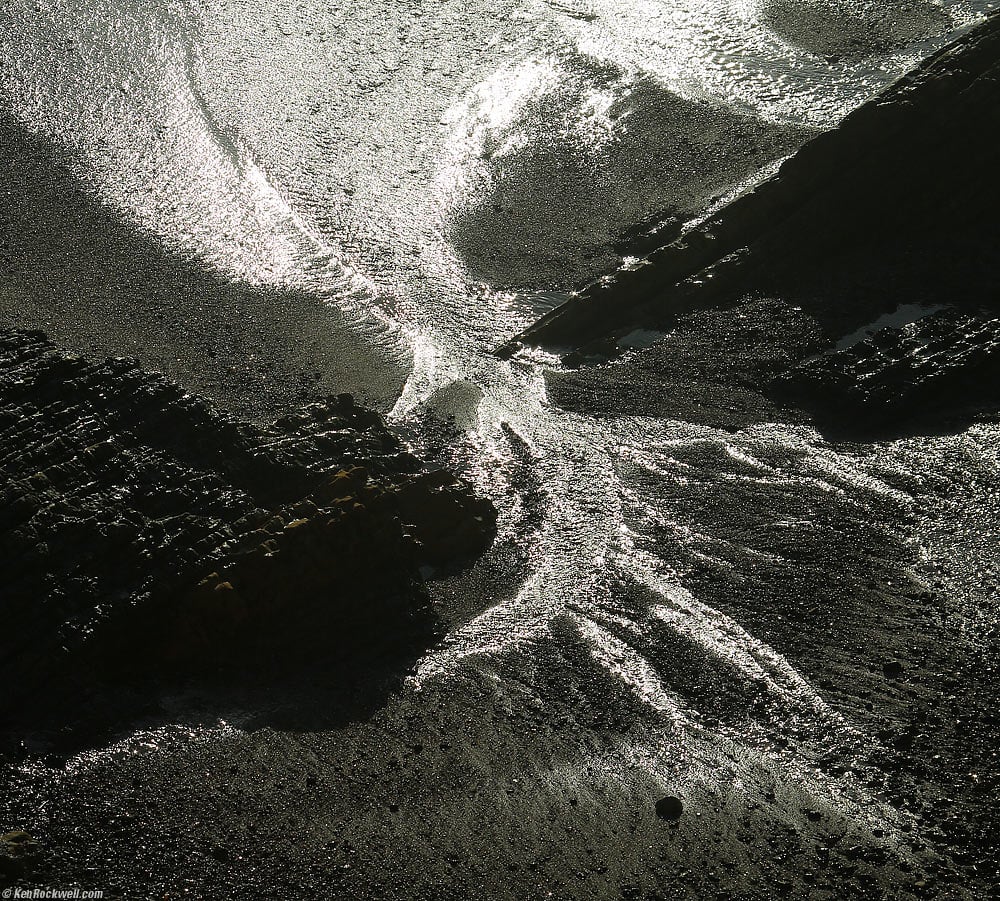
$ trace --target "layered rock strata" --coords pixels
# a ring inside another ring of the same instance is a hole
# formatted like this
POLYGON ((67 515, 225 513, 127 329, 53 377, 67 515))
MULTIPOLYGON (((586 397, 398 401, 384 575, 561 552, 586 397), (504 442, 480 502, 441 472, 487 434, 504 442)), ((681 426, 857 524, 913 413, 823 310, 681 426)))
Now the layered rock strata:
POLYGON ((927 316, 898 329, 886 328, 849 348, 813 357, 788 371, 774 383, 774 394, 815 412, 822 419, 836 412, 836 421, 849 421, 855 431, 890 432, 905 422, 924 421, 931 425, 948 425, 948 417, 983 409, 995 409, 1000 396, 1000 319, 984 319, 951 310, 927 316))
POLYGON ((333 664, 391 653, 426 638, 431 617, 420 567, 448 567, 483 551, 493 541, 495 509, 445 471, 427 471, 375 415, 344 395, 314 404, 265 428, 239 422, 124 359, 93 363, 61 352, 39 333, 0 332, 0 558, 3 564, 0 676, 6 688, 1 704, 12 709, 56 685, 148 676, 185 676, 231 668, 284 667, 304 660, 333 664))

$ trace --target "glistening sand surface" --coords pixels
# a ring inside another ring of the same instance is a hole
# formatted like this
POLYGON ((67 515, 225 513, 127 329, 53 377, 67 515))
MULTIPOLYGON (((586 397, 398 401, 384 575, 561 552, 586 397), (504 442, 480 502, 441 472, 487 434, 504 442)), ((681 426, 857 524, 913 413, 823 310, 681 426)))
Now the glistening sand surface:
MULTIPOLYGON (((696 415, 598 417, 552 404, 538 360, 497 361, 488 352, 579 281, 615 265, 618 233, 657 213, 684 219, 839 116, 942 41, 947 23, 931 4, 799 4, 589 3, 260 5, 256 4, 15 4, 0 19, 7 169, 17 190, 5 211, 4 316, 47 326, 72 348, 134 354, 222 403, 262 414, 294 404, 301 391, 355 389, 493 498, 503 513, 497 548, 473 573, 436 585, 449 634, 383 708, 345 724, 352 688, 310 685, 166 698, 137 734, 63 763, 34 757, 12 773, 5 818, 45 836, 56 852, 56 874, 141 897, 184 892, 207 897, 610 897, 738 891, 769 898, 811 872, 828 895, 918 891, 940 828, 924 808, 949 789, 893 760, 887 738, 915 717, 956 719, 945 666, 972 672, 987 605, 974 574, 989 567, 989 549, 973 536, 994 530, 996 430, 870 446, 831 446, 807 426, 773 422, 771 409, 744 409, 736 432, 696 415), (457 413, 464 434, 440 436, 413 423, 422 402, 457 413), (657 820, 651 802, 666 792, 684 796, 688 813, 675 829, 657 820), (919 681, 887 681, 881 664, 891 656, 918 670, 919 681), (944 586, 931 610, 915 609, 908 598, 936 580, 944 586), (831 44, 830 17, 855 23, 849 49, 831 44)), ((809 339, 806 325, 789 323, 788 342, 809 339)), ((971 767, 950 744, 949 772, 971 767)), ((956 24, 982 7, 953 5, 956 24)))

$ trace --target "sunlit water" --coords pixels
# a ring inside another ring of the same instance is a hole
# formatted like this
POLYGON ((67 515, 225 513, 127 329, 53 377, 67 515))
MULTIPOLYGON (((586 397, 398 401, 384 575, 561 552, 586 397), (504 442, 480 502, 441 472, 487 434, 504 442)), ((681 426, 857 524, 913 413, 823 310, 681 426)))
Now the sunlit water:
MULTIPOLYGON (((467 474, 501 507, 501 541, 519 527, 519 488, 507 426, 525 443, 545 494, 544 517, 534 533, 516 537, 526 545, 530 573, 512 599, 490 603, 420 662, 414 687, 544 640, 555 621, 573 622, 596 660, 648 705, 652 721, 688 737, 695 757, 710 758, 699 716, 664 680, 642 649, 659 628, 674 631, 765 694, 783 722, 852 734, 787 658, 681 586, 677 562, 660 557, 647 538, 653 528, 673 530, 690 553, 711 559, 714 538, 675 516, 655 486, 699 479, 682 455, 706 443, 734 462, 728 479, 909 503, 862 461, 832 452, 810 430, 760 426, 734 435, 676 422, 626 417, 600 420, 555 408, 544 396, 544 358, 496 359, 491 351, 561 298, 559 286, 533 291, 492 281, 475 245, 493 246, 502 264, 534 266, 529 238, 547 235, 546 217, 567 222, 566 253, 605 243, 628 221, 672 206, 689 217, 732 185, 732 163, 716 159, 711 128, 757 129, 766 145, 749 176, 788 150, 780 135, 829 125, 942 42, 940 35, 901 50, 830 62, 774 33, 751 0, 382 3, 372 0, 267 4, 252 0, 143 3, 118 0, 17 0, 0 15, 0 98, 26 125, 72 150, 82 176, 127 220, 232 278, 253 284, 304 287, 348 311, 361 329, 413 359, 412 374, 390 416, 403 424, 418 406, 459 380, 477 385, 459 412, 479 453, 467 474), (629 132, 637 120, 650 129, 650 105, 670 96, 670 127, 694 148, 697 179, 666 179, 634 153, 618 153, 625 135, 639 147, 657 133, 629 132), (542 145, 571 160, 582 175, 547 197, 546 171, 533 163, 542 145), (612 600, 623 582, 641 586, 659 600, 641 614, 612 600), (518 209, 503 209, 520 190, 522 207, 542 223, 519 232, 518 209), (602 222, 592 198, 624 205, 602 222), (493 230, 493 207, 515 225, 493 230)), ((989 4, 944 3, 959 27, 989 4)), ((592 276, 608 263, 595 257, 592 276)))

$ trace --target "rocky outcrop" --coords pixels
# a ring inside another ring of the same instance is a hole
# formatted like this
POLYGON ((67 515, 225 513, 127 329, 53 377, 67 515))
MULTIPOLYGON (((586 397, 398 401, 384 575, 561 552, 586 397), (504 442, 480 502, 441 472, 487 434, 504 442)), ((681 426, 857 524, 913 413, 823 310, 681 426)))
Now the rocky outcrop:
POLYGON ((950 419, 985 408, 996 408, 1000 395, 1000 319, 983 319, 951 310, 926 317, 899 329, 884 329, 852 347, 811 358, 783 375, 774 385, 776 395, 813 411, 821 422, 850 423, 853 431, 891 432, 903 423, 923 419, 941 426, 950 419))
MULTIPOLYGON (((677 314, 729 303, 753 290, 767 290, 819 274, 835 273, 844 258, 865 253, 915 258, 963 256, 963 262, 986 260, 996 232, 995 210, 1000 196, 1000 181, 995 177, 995 135, 1000 125, 1000 14, 994 14, 878 96, 846 117, 838 127, 808 142, 771 177, 718 211, 697 227, 633 265, 601 279, 521 333, 498 352, 508 355, 524 344, 579 348, 609 335, 670 323, 677 314)), ((973 275, 954 289, 971 302, 997 302, 992 280, 984 286, 973 275)))
POLYGON ((2 706, 14 706, 56 683, 155 675, 187 675, 234 667, 285 667, 302 660, 330 662, 389 654, 427 638, 430 616, 419 568, 448 566, 478 554, 493 541, 496 513, 446 472, 426 471, 376 415, 359 407, 346 395, 314 404, 265 428, 239 423, 162 378, 151 376, 124 359, 93 363, 60 352, 39 333, 0 332, 0 460, 5 478, 0 496, 0 558, 3 568, 0 676, 5 687, 2 706))

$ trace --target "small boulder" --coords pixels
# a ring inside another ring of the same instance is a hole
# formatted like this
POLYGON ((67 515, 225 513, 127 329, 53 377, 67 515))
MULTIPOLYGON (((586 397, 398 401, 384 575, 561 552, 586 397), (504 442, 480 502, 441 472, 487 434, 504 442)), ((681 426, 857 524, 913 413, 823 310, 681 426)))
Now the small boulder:
POLYGON ((683 803, 680 798, 673 796, 667 796, 658 800, 655 805, 656 815, 662 819, 674 821, 679 820, 683 813, 683 803))
POLYGON ((903 665, 898 661, 893 660, 883 663, 883 672, 886 678, 893 679, 897 679, 901 677, 903 673, 903 665))

